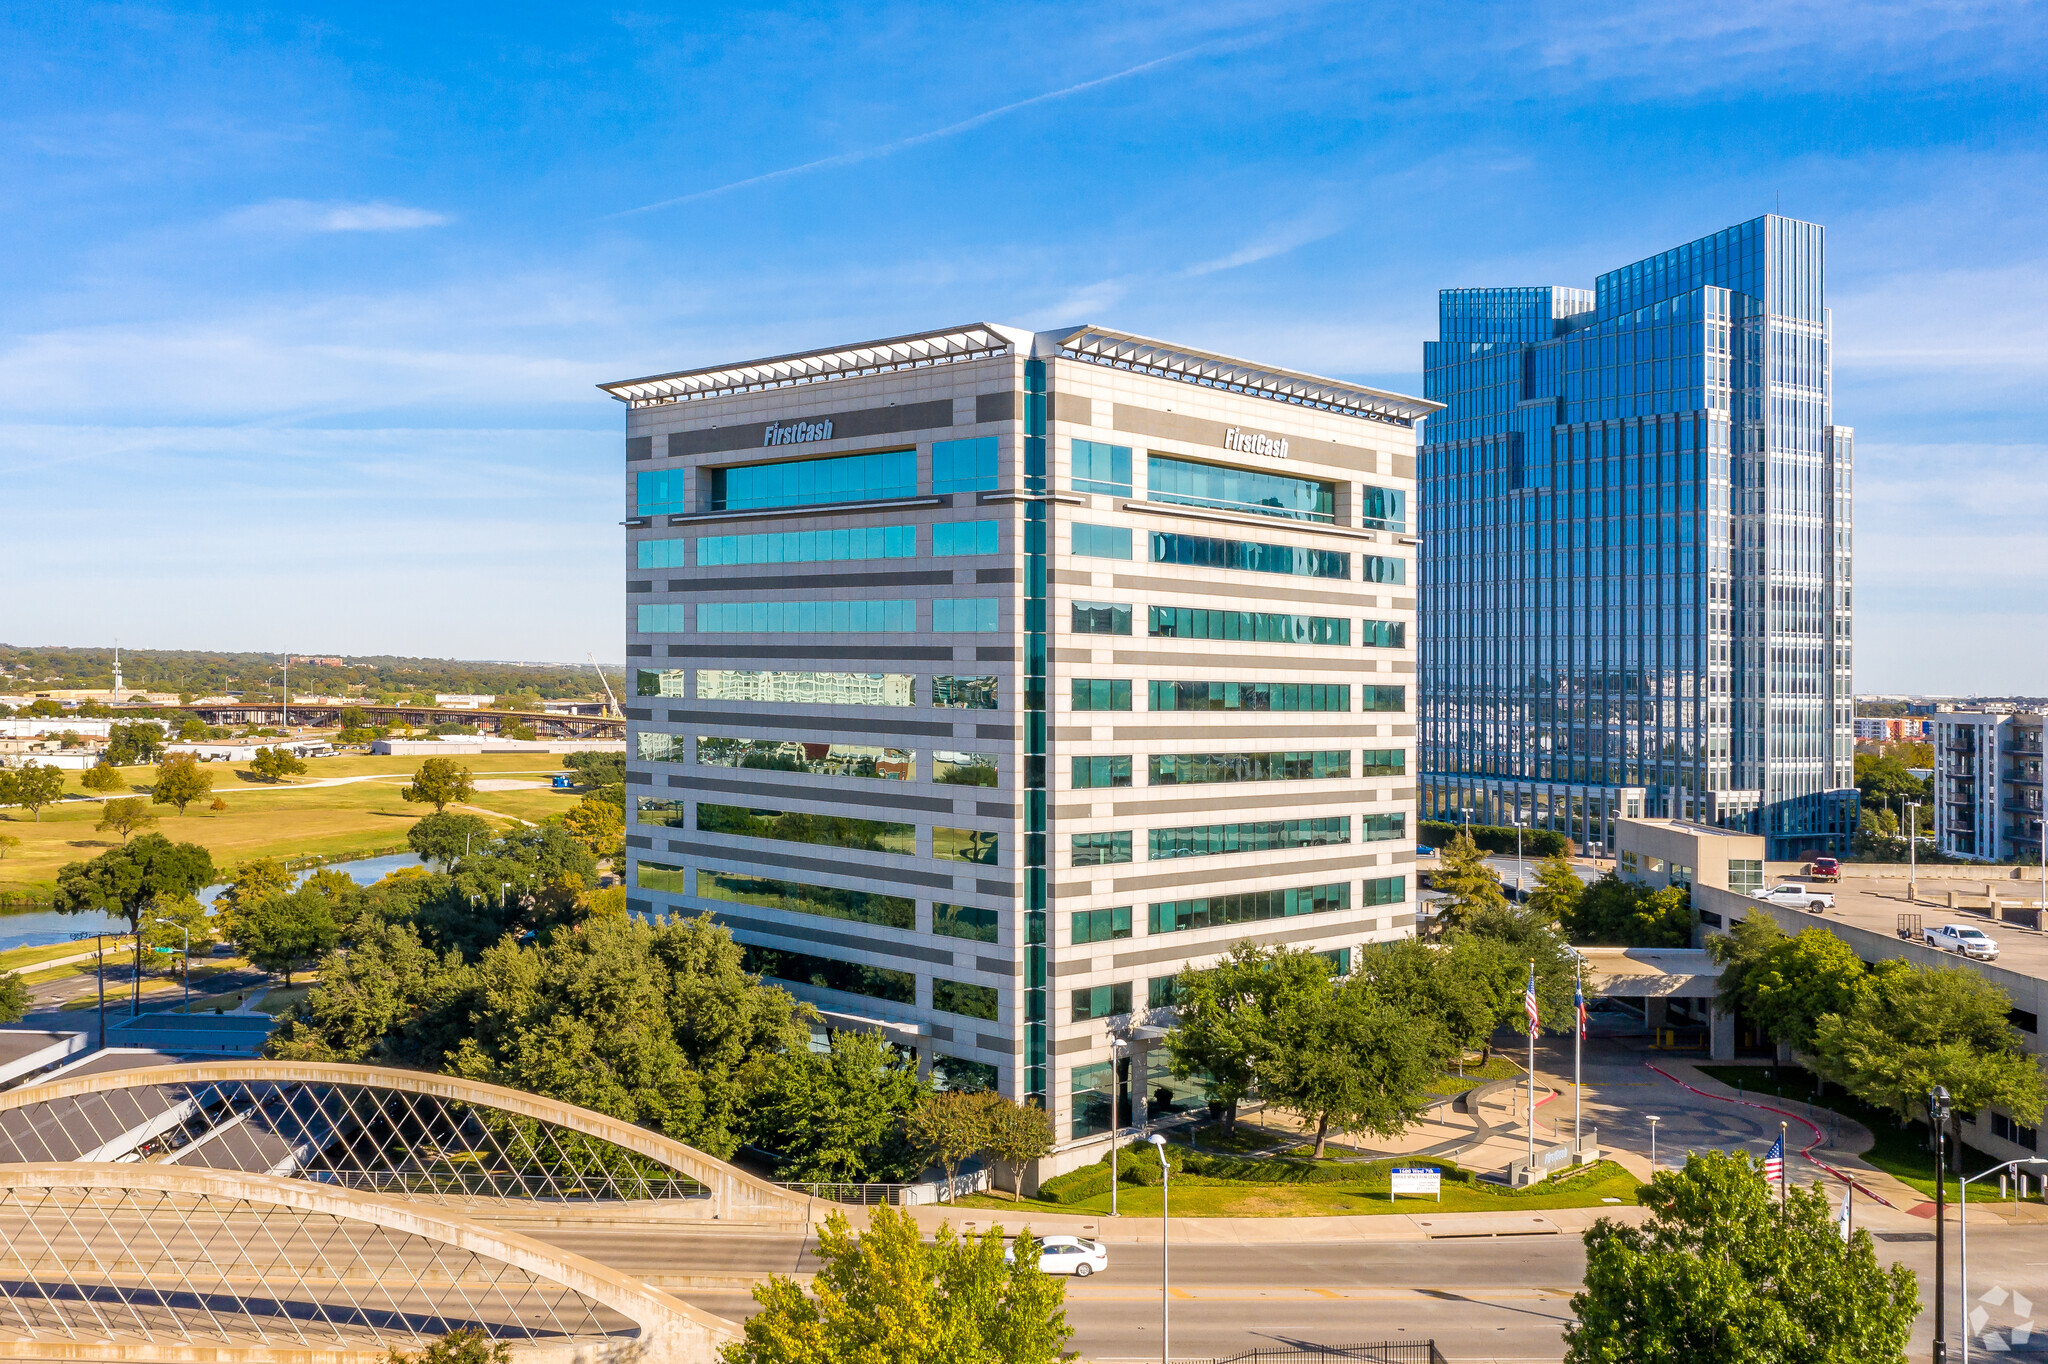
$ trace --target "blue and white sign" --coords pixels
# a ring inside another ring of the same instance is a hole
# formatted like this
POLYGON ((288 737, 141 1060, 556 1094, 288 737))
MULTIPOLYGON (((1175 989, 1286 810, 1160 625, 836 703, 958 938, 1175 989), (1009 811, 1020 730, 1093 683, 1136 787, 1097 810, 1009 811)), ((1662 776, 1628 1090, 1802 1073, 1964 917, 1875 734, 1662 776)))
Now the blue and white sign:
POLYGON ((1433 1196, 1441 1199, 1441 1169, 1437 1167, 1396 1167, 1391 1172, 1391 1194, 1395 1196, 1404 1194, 1433 1196))

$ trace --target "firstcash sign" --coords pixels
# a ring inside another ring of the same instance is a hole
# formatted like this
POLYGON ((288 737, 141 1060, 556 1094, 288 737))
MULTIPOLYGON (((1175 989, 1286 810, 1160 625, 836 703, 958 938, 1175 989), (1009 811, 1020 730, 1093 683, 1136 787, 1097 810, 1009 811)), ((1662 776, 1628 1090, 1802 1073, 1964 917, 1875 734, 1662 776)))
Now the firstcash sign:
POLYGON ((1227 428, 1225 444, 1227 449, 1284 459, 1288 457, 1289 445, 1287 439, 1244 430, 1237 428, 1227 428))
POLYGON ((768 424, 765 428, 763 446, 772 446, 831 439, 834 422, 828 418, 817 421, 768 424))

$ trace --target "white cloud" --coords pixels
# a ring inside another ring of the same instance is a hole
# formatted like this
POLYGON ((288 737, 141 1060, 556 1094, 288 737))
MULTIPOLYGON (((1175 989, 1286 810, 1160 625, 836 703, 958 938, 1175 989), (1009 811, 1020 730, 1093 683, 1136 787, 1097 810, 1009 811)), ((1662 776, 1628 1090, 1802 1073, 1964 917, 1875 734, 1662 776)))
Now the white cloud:
POLYGON ((360 203, 324 202, 296 199, 276 199, 234 210, 223 220, 232 227, 263 231, 307 233, 398 231, 439 226, 449 222, 448 216, 431 210, 380 201, 360 203))

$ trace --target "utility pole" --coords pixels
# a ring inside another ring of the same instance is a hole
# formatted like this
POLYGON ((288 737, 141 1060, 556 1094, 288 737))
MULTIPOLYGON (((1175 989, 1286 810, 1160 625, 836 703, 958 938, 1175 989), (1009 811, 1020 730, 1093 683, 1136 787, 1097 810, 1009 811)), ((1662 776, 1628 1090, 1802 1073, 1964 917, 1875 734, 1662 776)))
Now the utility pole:
POLYGON ((289 691, 289 653, 284 654, 283 673, 283 727, 288 731, 290 726, 289 715, 290 696, 289 691))

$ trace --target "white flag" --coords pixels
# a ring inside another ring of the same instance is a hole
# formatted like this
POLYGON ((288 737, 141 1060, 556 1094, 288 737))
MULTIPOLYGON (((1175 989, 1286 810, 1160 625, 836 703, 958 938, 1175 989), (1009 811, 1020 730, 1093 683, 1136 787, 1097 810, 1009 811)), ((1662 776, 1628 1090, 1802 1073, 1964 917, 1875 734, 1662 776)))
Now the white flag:
POLYGON ((1845 1186, 1844 1195, 1837 1219, 1842 1239, 1846 1242, 1851 1239, 1851 1207, 1853 1199, 1853 1186, 1845 1186))

